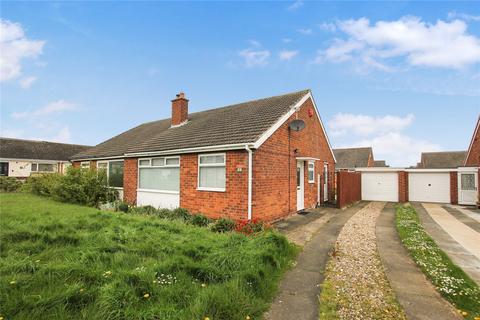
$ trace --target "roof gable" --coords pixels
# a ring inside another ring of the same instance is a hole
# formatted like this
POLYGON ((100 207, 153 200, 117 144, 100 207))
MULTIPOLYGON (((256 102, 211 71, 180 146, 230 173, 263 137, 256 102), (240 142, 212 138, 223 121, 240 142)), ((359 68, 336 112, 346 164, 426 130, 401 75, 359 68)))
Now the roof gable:
MULTIPOLYGON (((480 115, 479 115, 475 129, 470 142, 466 157, 465 158, 464 165, 466 166, 470 163, 474 163, 476 162, 474 161, 478 159, 473 159, 474 160, 470 161, 470 156, 472 155, 473 151, 472 151, 475 147, 480 150, 480 137, 478 137, 479 133, 480 121, 480 115)), ((477 163, 477 165, 480 165, 480 163, 477 163)))
POLYGON ((81 159, 113 157, 146 152, 156 152, 213 146, 254 143, 268 130, 311 91, 304 90, 296 92, 232 105, 224 107, 189 114, 189 121, 180 127, 170 127, 170 119, 165 119, 143 124, 114 137, 86 151, 75 155, 72 159, 81 159))

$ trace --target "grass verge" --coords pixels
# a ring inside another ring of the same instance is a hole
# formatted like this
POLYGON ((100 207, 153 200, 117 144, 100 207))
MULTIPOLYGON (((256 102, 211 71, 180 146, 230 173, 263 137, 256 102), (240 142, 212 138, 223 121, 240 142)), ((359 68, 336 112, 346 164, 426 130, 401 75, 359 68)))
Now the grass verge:
POLYGON ((207 317, 212 320, 260 318, 276 292, 277 284, 282 274, 290 265, 297 251, 282 235, 269 231, 250 237, 236 233, 214 233, 205 228, 192 226, 176 221, 170 221, 154 217, 132 215, 113 212, 103 212, 93 208, 61 203, 44 198, 27 194, 0 194, 0 315, 6 319, 201 319, 207 317))
POLYGON ((463 270, 453 263, 447 255, 438 247, 434 241, 425 231, 419 220, 418 216, 414 208, 409 205, 404 206, 398 206, 396 210, 396 226, 400 237, 403 244, 407 249, 415 262, 429 279, 444 298, 454 305, 465 318, 470 319, 476 319, 480 318, 480 288, 463 270))

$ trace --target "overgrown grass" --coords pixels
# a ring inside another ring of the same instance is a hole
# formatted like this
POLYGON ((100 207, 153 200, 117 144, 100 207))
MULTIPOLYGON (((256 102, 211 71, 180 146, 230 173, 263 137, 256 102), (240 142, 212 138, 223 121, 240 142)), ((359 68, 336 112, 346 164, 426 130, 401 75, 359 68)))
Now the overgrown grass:
POLYGON ((93 208, 61 203, 28 194, 0 194, 0 315, 8 319, 201 319, 208 317, 212 320, 244 319, 248 316, 254 319, 260 318, 275 293, 278 281, 296 254, 296 249, 282 236, 270 230, 250 237, 235 233, 214 233, 205 228, 188 225, 177 221, 170 221, 154 217, 131 215, 123 213, 103 212, 93 208))
POLYGON ((466 318, 473 319, 480 316, 480 288, 463 270, 453 263, 447 255, 438 247, 434 241, 425 231, 419 220, 418 216, 414 208, 409 205, 404 206, 398 206, 396 210, 396 224, 399 236, 415 262, 426 275, 444 298, 451 302, 466 318))

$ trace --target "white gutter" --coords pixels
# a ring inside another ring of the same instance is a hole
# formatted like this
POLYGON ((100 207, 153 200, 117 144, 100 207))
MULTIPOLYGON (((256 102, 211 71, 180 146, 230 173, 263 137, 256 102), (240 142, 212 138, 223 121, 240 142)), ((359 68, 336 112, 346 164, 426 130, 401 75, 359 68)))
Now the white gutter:
POLYGON ((227 145, 219 145, 200 147, 189 148, 169 150, 163 151, 141 152, 135 153, 125 153, 124 156, 127 157, 137 157, 148 156, 161 155, 182 154, 187 153, 208 152, 213 151, 234 150, 245 149, 245 144, 229 144, 227 145))
POLYGON ((253 152, 248 145, 245 145, 245 149, 247 150, 248 154, 248 220, 252 220, 252 188, 253 162, 253 152))

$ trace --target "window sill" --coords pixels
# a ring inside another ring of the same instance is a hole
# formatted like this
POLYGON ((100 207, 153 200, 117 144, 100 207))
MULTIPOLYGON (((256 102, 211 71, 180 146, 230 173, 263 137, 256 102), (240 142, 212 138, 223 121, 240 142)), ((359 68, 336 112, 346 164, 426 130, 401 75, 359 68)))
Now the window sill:
POLYGON ((153 193, 170 194, 174 194, 179 195, 180 193, 181 192, 177 191, 161 190, 149 189, 137 189, 137 192, 146 192, 153 193))
POLYGON ((218 192, 226 192, 226 189, 222 188, 211 188, 199 187, 198 186, 197 191, 201 191, 218 192))
POLYGON ((315 181, 308 181, 309 184, 315 184, 315 181))

